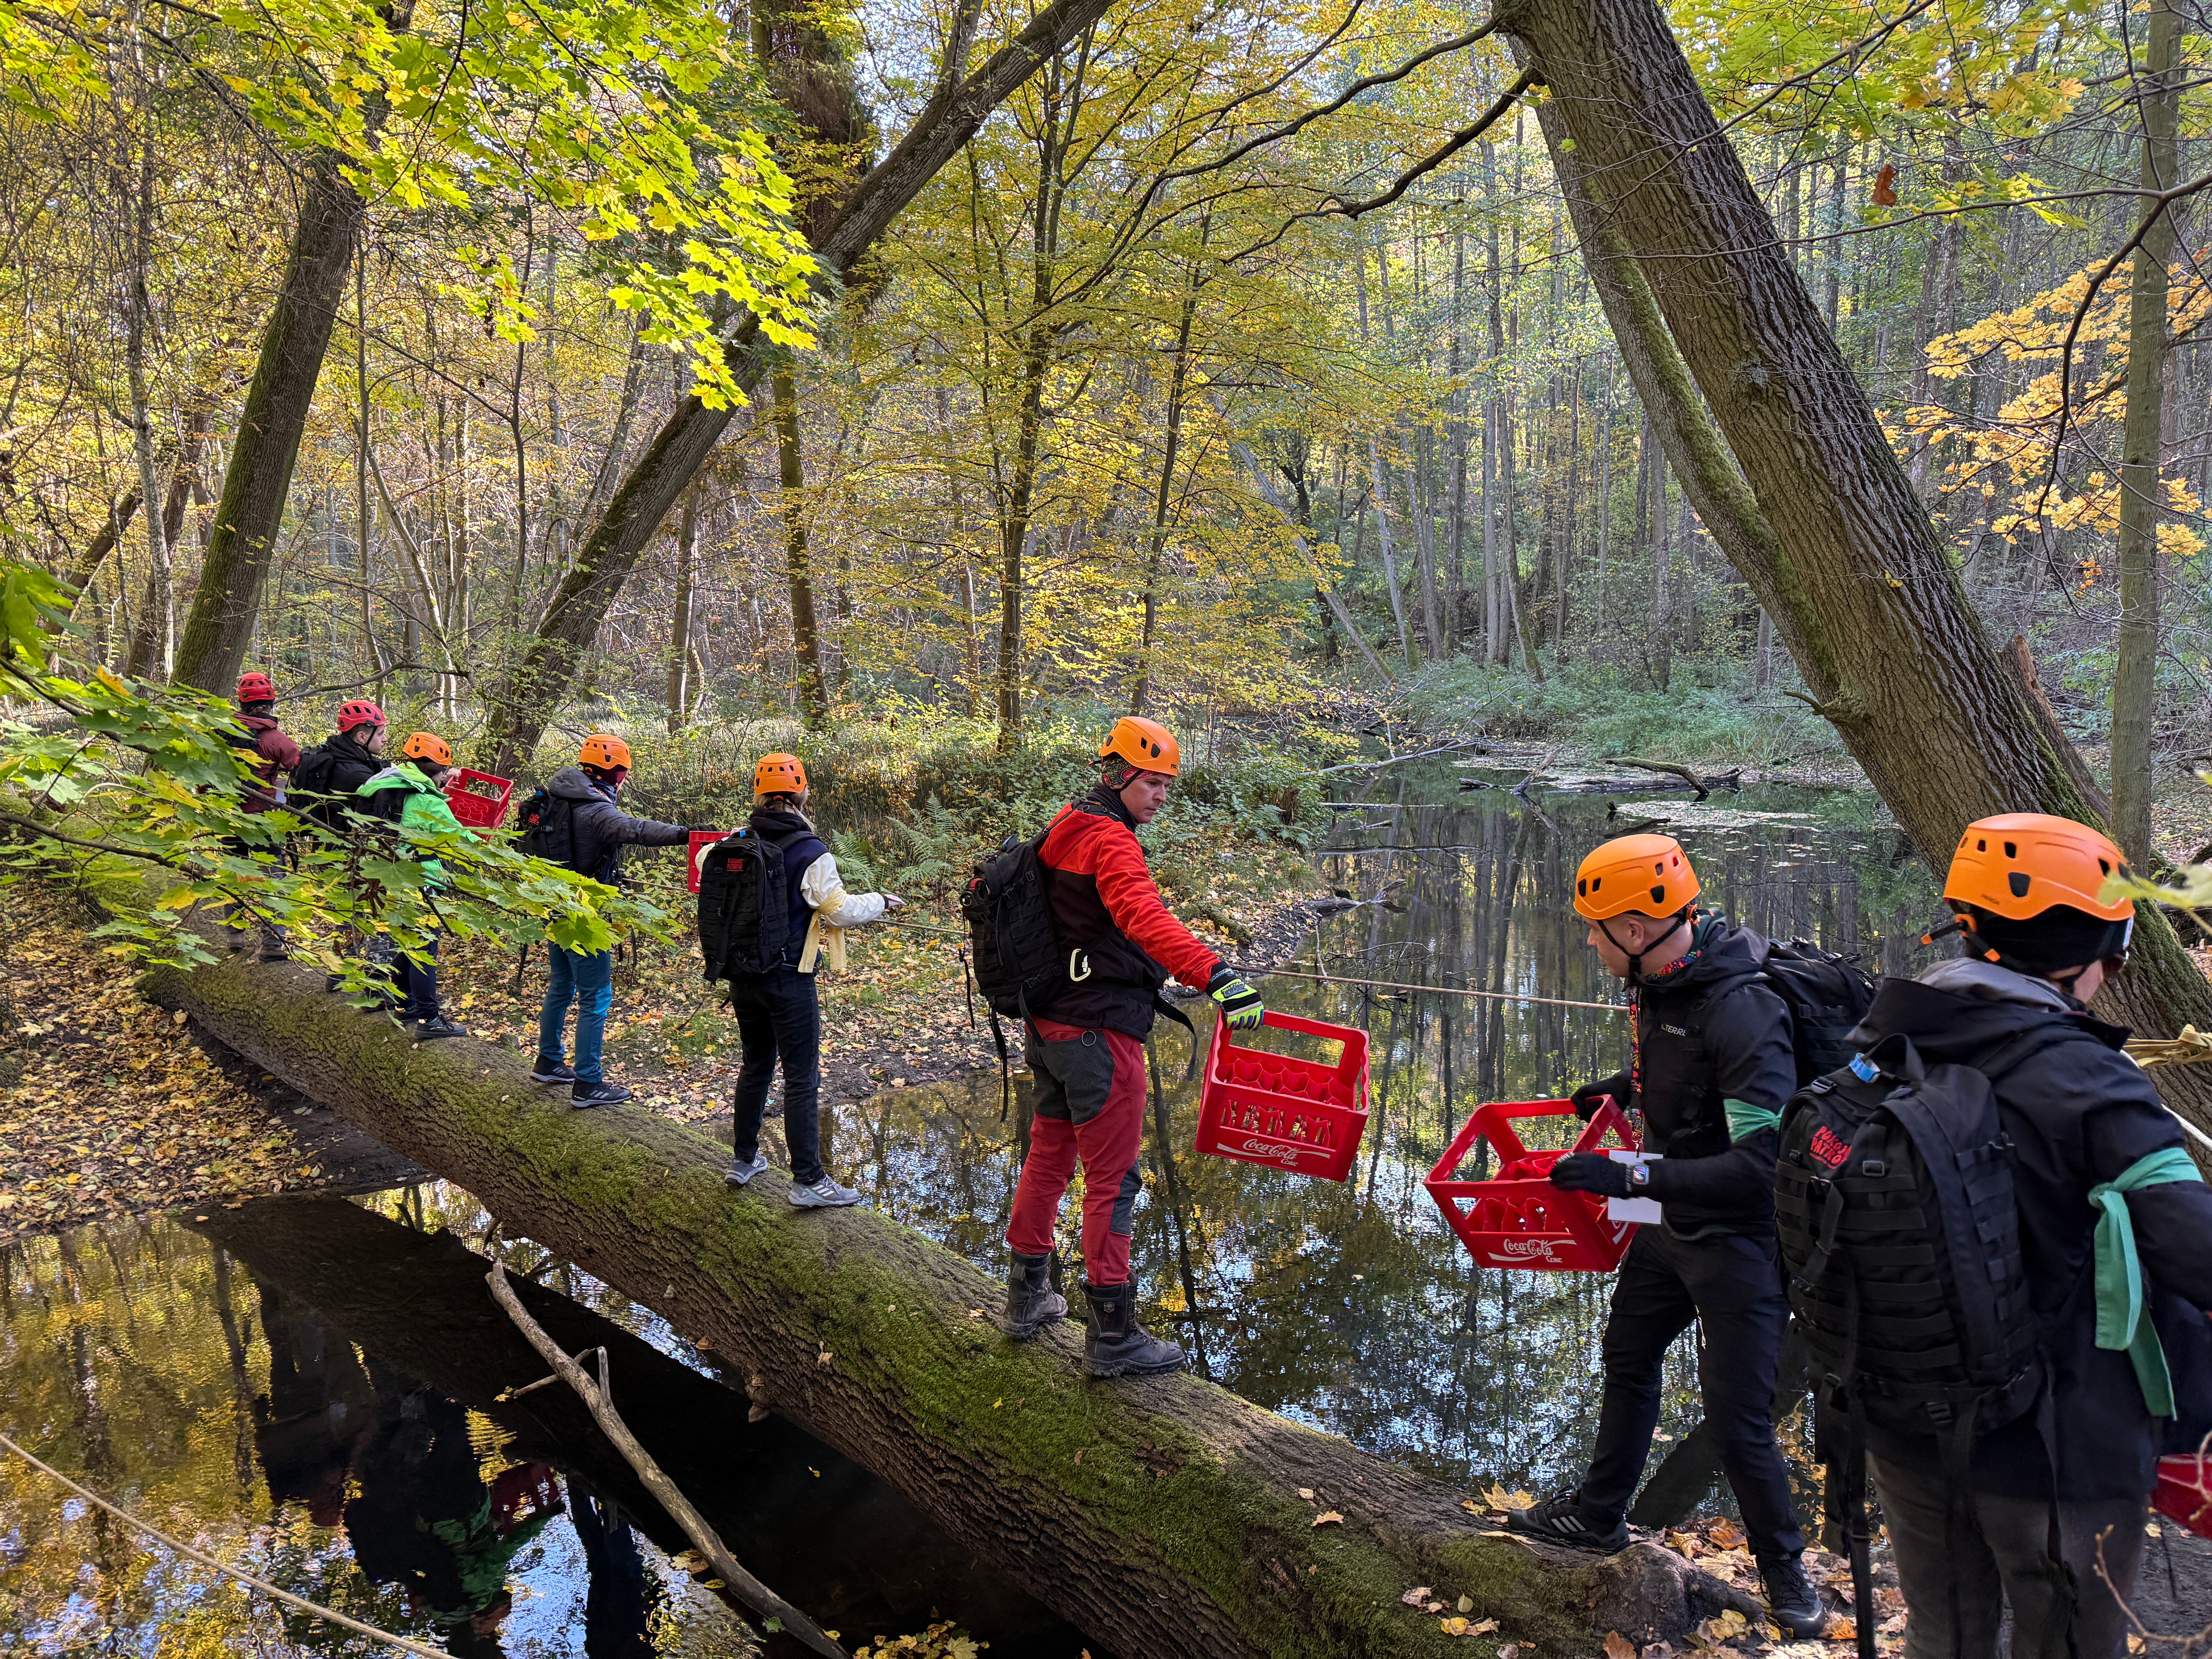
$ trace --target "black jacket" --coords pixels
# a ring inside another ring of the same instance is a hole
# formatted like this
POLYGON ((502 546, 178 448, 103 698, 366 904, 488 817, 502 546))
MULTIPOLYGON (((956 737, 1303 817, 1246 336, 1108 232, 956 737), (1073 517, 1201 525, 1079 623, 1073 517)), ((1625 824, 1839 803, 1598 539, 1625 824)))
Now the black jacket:
MULTIPOLYGON (((1938 966, 1918 981, 1885 978, 1856 1039, 1866 1048, 1893 1032, 1905 1033, 1925 1061, 1966 1064, 2033 1027, 2045 1028, 2052 1041, 1995 1080, 2002 1128, 2014 1144, 2013 1175, 2024 1264, 2039 1321, 2059 1460, 2055 1496, 2071 1500, 2140 1498, 2153 1488, 2160 1420, 2150 1418, 2127 1353, 2096 1348, 2090 1188, 2113 1178, 2148 1153, 2185 1143, 2145 1074, 2119 1050, 2127 1031, 2097 1021, 2046 982, 1963 959, 1938 966)), ((2141 1188, 2126 1195, 2140 1259, 2151 1280, 2159 1323, 2201 1318, 2177 1303, 2212 1309, 2212 1191, 2196 1181, 2141 1188)), ((2030 1498, 2054 1494, 2035 1411, 1985 1436, 1977 1443, 1972 1483, 1978 1491, 2030 1498)), ((1890 1461, 1935 1460, 1935 1442, 1869 1430, 1872 1449, 1890 1461)))
POLYGON ((622 848, 626 845, 665 846, 686 842, 690 832, 686 827, 624 815, 617 805, 615 787, 595 781, 577 765, 557 771, 545 787, 555 798, 571 801, 572 870, 611 884, 617 874, 622 848))
POLYGON ((349 803, 359 810, 361 803, 352 800, 363 783, 385 768, 386 762, 365 750, 350 735, 333 733, 304 756, 293 773, 293 794, 298 798, 297 808, 335 826, 341 823, 338 814, 343 805, 349 803))
POLYGON ((1635 1103, 1644 1116, 1645 1148, 1663 1156, 1651 1169, 1648 1195, 1662 1203, 1665 1225, 1680 1237, 1768 1233, 1774 1228, 1772 1192, 1779 1138, 1774 1127, 1760 1127, 1738 1138, 1731 1131, 1726 1103, 1729 1099, 1778 1116, 1797 1083, 1790 1011, 1759 974, 1766 942, 1714 916, 1697 925, 1693 959, 1674 971, 1645 981, 1635 994, 1635 1103))

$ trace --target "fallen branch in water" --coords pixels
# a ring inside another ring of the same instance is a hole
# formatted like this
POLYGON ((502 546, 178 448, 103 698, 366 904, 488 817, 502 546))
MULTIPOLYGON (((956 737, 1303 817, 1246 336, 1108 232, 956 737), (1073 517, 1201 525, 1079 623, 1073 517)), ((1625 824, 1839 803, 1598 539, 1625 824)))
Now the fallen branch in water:
POLYGON ((1358 770, 1376 769, 1422 758, 1480 747, 1474 739, 1427 750, 1395 756, 1378 761, 1345 763, 1318 769, 1317 775, 1358 770))
MULTIPOLYGON (((715 1532, 635 1437, 615 1411, 607 1389, 593 1382, 581 1367, 550 1338, 524 1306, 507 1282, 504 1266, 495 1260, 487 1279, 493 1295, 530 1343, 585 1402, 596 1423, 672 1519, 680 1526, 730 1589, 749 1605, 816 1651, 836 1659, 849 1659, 843 1647, 738 1565, 715 1532)), ((600 1349, 600 1362, 605 1377, 605 1352, 600 1349)))

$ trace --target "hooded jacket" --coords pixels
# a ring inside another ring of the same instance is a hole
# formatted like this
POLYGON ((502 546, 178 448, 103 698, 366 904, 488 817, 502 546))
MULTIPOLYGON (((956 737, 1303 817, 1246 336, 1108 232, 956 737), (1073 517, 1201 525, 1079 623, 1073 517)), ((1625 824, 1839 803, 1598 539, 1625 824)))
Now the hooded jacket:
MULTIPOLYGON (((404 760, 379 770, 359 787, 358 795, 370 800, 396 793, 400 799, 398 811, 390 811, 388 800, 371 806, 372 812, 410 831, 457 835, 471 834, 455 817, 444 793, 428 775, 410 761, 404 760)), ((422 860, 428 885, 443 885, 444 871, 441 861, 430 856, 422 860)))
POLYGON ((233 737, 232 744, 251 757, 245 762, 255 779, 241 790, 241 810, 250 814, 262 813, 285 804, 284 792, 278 781, 279 775, 294 772, 301 759, 298 744, 282 729, 277 720, 269 716, 242 714, 237 717, 247 733, 245 741, 233 737))
POLYGON ((1168 911, 1135 836, 1136 826, 1115 793, 1102 786, 1060 811, 1048 830, 1039 851, 1058 944, 1069 955, 1071 985, 1053 999, 1049 1017, 1072 1025, 1117 1030, 1142 1039, 1153 1027, 1156 994, 1170 975, 1193 988, 1204 989, 1220 960, 1168 911))
POLYGON ((1668 1231, 1683 1237, 1771 1233, 1778 1116, 1797 1082, 1790 1015, 1778 994, 1760 977, 1766 941, 1714 915, 1697 923, 1690 955, 1674 968, 1646 977, 1634 991, 1634 1100, 1644 1116, 1645 1149, 1662 1155, 1650 1169, 1647 1195, 1660 1202, 1668 1231))
MULTIPOLYGON (((2096 1347, 2093 1243, 2099 1212, 2087 1194, 2154 1152, 2184 1146, 2182 1133, 2140 1068, 2119 1049, 2128 1032, 2096 1020, 2051 985, 1986 963, 1962 959, 1938 965, 1915 981, 1886 978, 1854 1040, 1867 1049, 1893 1032, 1906 1035, 1925 1062, 1970 1064, 2030 1030, 2044 1030, 2049 1042, 1993 1080, 2000 1121, 2013 1146, 2013 1176, 2023 1261, 2040 1334, 2046 1394, 2038 1408, 1981 1437, 1975 1449, 1971 1482, 1978 1492, 2081 1501, 2141 1498, 2153 1488, 2160 1420, 2151 1417, 2127 1352, 2096 1347), (2055 1488, 2038 1420, 2048 1405, 2059 1460, 2055 1488)), ((2212 1309, 2212 1194, 2198 1181, 2142 1187, 2124 1194, 2139 1259, 2151 1282, 2151 1310, 2161 1325, 2176 1317, 2203 1322, 2177 1303, 2212 1309)), ((1887 1462, 1936 1461, 1936 1442, 1869 1429, 1870 1447, 1887 1462)))
POLYGON ((627 815, 618 809, 615 787, 595 781, 579 766, 571 765, 556 772, 545 787, 555 798, 571 802, 572 870, 611 885, 618 874, 621 850, 626 845, 665 846, 686 842, 690 832, 685 827, 627 815))

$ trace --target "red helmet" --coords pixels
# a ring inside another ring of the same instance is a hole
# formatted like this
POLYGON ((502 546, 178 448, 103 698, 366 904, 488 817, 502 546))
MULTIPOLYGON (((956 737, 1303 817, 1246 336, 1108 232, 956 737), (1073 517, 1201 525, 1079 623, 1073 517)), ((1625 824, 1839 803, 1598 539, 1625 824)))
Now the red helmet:
POLYGON ((347 733, 362 726, 384 726, 386 723, 385 713, 376 702, 366 700, 354 700, 342 704, 337 711, 337 729, 341 734, 347 733))
POLYGON ((276 695, 272 681, 266 674, 256 672, 244 674, 237 682, 236 700, 242 705, 260 702, 274 702, 276 695))

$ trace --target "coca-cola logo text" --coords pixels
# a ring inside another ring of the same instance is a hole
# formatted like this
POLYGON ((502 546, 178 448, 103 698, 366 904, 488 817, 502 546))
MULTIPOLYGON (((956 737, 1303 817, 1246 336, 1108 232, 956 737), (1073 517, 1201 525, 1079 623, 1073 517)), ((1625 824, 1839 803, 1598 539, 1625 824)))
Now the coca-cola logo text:
POLYGON ((1498 1249, 1504 1257, 1540 1259, 1547 1261, 1554 1261, 1554 1241, 1544 1239, 1510 1240, 1500 1242, 1498 1249))

